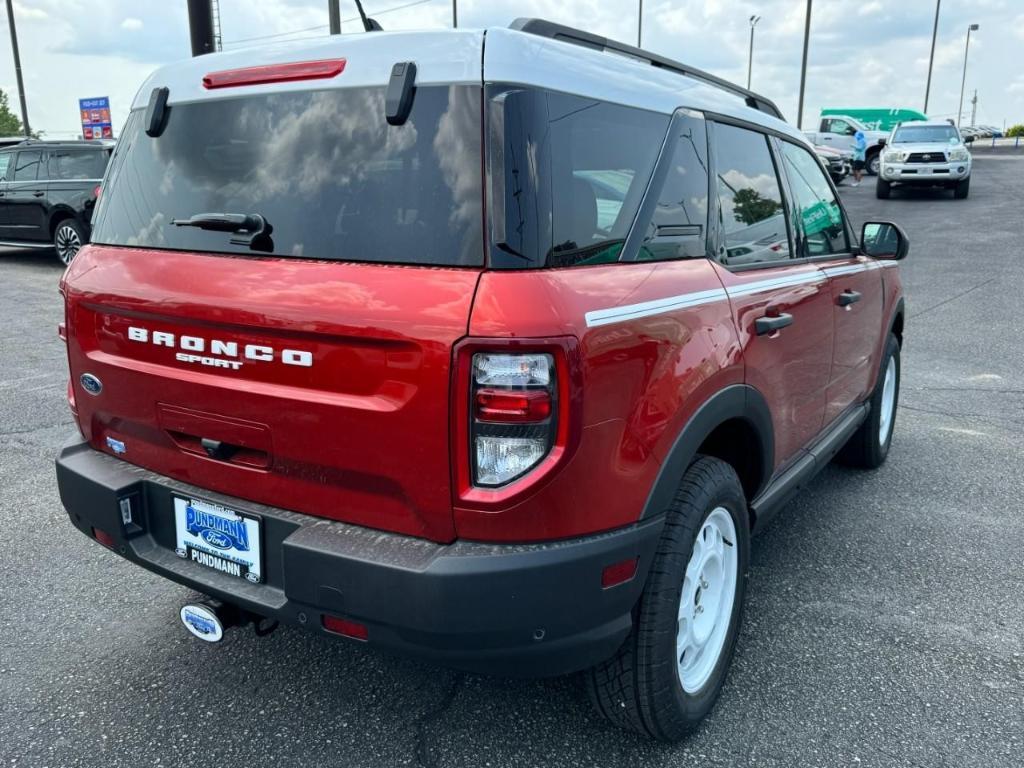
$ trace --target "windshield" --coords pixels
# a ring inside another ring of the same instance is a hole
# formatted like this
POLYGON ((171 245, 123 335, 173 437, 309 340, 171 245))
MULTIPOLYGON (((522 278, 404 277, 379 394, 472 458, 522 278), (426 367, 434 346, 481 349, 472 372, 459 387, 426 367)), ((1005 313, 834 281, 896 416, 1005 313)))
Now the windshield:
POLYGON ((261 239, 258 253, 318 259, 438 265, 479 265, 483 263, 480 87, 465 86, 418 87, 409 120, 399 127, 386 124, 383 87, 267 94, 171 106, 164 131, 155 139, 144 133, 144 110, 133 112, 121 137, 94 219, 94 243, 162 249, 254 254, 253 245, 223 229, 171 224, 201 214, 259 215, 270 227, 270 237, 261 239))
POLYGON ((902 127, 897 129, 893 139, 893 143, 949 143, 951 139, 959 143, 959 136, 955 127, 951 125, 945 126, 930 126, 902 127))

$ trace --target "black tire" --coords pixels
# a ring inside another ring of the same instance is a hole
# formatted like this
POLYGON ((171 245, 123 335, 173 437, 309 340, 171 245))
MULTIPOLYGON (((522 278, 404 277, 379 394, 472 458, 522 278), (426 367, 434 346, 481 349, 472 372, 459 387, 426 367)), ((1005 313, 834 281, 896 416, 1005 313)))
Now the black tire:
POLYGON ((965 199, 968 197, 970 185, 970 177, 969 177, 958 182, 957 183, 954 189, 954 199, 965 199))
POLYGON ((677 741, 692 731, 712 709, 726 678, 741 621, 750 553, 750 530, 746 499, 738 477, 730 465, 716 458, 699 457, 687 471, 666 514, 666 524, 642 595, 634 614, 633 630, 615 656, 583 673, 592 703, 603 717, 619 726, 665 742, 677 741), (705 683, 693 693, 686 693, 680 680, 676 650, 679 609, 687 566, 706 520, 720 508, 726 510, 736 532, 737 573, 729 622, 717 660, 705 683))
POLYGON ((869 469, 877 468, 886 460, 891 444, 898 407, 900 380, 900 345, 895 335, 890 334, 887 339, 877 381, 870 400, 870 411, 868 416, 859 428, 851 437, 840 453, 839 458, 843 464, 869 469), (884 410, 883 405, 886 374, 890 360, 894 360, 894 387, 889 424, 885 436, 881 437, 881 421, 884 410))
POLYGON ((891 194, 891 184, 883 179, 879 178, 876 183, 876 197, 879 199, 889 199, 891 194))
POLYGON ((78 221, 72 218, 67 218, 57 223, 54 232, 54 247, 58 258, 65 267, 69 265, 77 254, 78 250, 88 242, 84 229, 78 221))
POLYGON ((865 168, 868 175, 877 176, 880 170, 880 152, 876 152, 867 155, 866 158, 865 168))

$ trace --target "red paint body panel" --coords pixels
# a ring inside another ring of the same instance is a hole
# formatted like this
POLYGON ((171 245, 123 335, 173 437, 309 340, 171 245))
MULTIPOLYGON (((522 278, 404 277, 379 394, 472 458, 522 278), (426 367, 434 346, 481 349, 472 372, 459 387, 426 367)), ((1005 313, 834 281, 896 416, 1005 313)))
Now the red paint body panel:
MULTIPOLYGON (((860 294, 860 300, 845 307, 834 306, 834 330, 835 340, 832 371, 826 397, 825 424, 831 423, 853 404, 865 400, 875 383, 877 370, 883 348, 877 331, 884 326, 881 267, 871 269, 829 277, 833 302, 838 302, 843 292, 854 291, 860 294)), ((825 269, 872 265, 872 260, 863 255, 822 263, 825 269)))
POLYGON ((825 398, 830 376, 833 350, 833 303, 828 279, 814 263, 785 264, 779 267, 731 272, 715 262, 714 267, 729 292, 746 366, 746 383, 758 390, 767 399, 775 430, 775 463, 777 467, 789 461, 822 430, 825 398), (756 336, 754 323, 758 317, 783 313, 793 315, 793 324, 770 335, 756 336), (762 290, 745 295, 737 294, 743 287, 779 278, 793 278, 804 275, 809 282, 762 290))
POLYGON ((479 271, 149 251, 92 245, 82 250, 65 276, 69 360, 80 427, 94 448, 108 453, 107 435, 127 444, 124 460, 195 485, 256 502, 361 525, 443 541, 453 540, 449 447, 449 389, 452 346, 465 334, 479 271), (129 326, 193 337, 273 348, 273 361, 246 361, 237 371, 175 360, 181 349, 128 340, 129 326), (245 447, 229 462, 206 457, 198 441, 204 437, 245 447), (284 365, 280 358, 283 349, 312 353, 312 366, 284 365), (98 397, 81 390, 78 379, 86 371, 104 382, 98 397))
POLYGON ((455 524, 459 537, 501 541, 556 539, 623 526, 637 521, 664 457, 690 416, 711 395, 727 385, 743 382, 743 365, 728 301, 723 301, 596 327, 587 327, 585 313, 722 287, 709 260, 693 260, 530 271, 484 272, 480 282, 470 324, 470 337, 516 338, 571 337, 578 339, 578 390, 571 393, 579 402, 580 436, 578 442, 544 478, 531 475, 498 492, 474 491, 471 498, 456 499, 455 524))

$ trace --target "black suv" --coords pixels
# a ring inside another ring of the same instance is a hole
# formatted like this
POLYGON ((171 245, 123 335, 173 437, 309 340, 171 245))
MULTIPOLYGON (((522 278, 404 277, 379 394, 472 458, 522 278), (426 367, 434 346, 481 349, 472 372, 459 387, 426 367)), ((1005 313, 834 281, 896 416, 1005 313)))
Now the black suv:
POLYGON ((68 265, 89 238, 91 217, 101 182, 114 144, 111 140, 53 141, 26 140, 14 146, 0 149, 0 245, 37 248, 55 248, 58 258, 68 265))

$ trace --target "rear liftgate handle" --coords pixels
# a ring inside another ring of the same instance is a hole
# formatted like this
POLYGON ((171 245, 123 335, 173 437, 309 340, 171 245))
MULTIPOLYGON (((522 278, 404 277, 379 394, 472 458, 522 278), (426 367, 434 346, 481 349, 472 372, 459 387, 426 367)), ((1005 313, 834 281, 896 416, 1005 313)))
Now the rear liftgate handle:
POLYGON ((766 316, 755 319, 755 330, 757 335, 762 335, 771 334, 783 328, 787 327, 793 323, 793 318, 791 314, 783 313, 776 316, 766 316))

